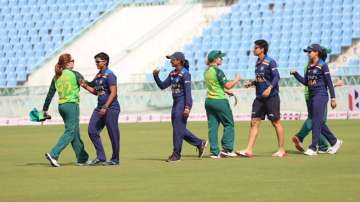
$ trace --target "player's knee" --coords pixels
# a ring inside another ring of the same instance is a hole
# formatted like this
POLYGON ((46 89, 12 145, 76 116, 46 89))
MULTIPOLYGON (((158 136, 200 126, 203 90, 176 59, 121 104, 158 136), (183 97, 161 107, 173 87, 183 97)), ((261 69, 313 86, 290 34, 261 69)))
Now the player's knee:
POLYGON ((260 120, 256 119, 252 119, 250 124, 252 128, 253 127, 258 127, 260 122, 260 120))
POLYGON ((280 127, 281 126, 280 119, 276 120, 271 121, 273 126, 276 127, 280 127))

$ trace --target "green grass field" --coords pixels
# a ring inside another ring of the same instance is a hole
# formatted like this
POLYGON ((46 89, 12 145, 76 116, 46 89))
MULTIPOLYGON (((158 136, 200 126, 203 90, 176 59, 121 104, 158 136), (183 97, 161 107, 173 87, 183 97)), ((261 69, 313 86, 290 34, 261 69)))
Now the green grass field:
MULTIPOLYGON (((286 130, 286 148, 290 154, 287 158, 280 159, 270 157, 276 148, 276 136, 274 130, 268 122, 263 122, 255 150, 255 158, 250 159, 240 158, 214 160, 207 157, 200 159, 196 158, 196 150, 184 142, 182 161, 170 164, 163 162, 171 152, 172 146, 171 123, 141 124, 121 124, 121 166, 78 167, 74 164, 75 158, 70 145, 62 154, 60 160, 62 167, 58 168, 51 168, 43 156, 56 142, 64 126, 47 126, 1 127, 0 144, 0 177, 0 202, 17 201, 47 201, 87 202, 98 201, 182 201, 200 201, 213 202, 232 201, 255 202, 261 201, 288 202, 303 202, 307 201, 326 202, 360 201, 360 121, 329 121, 329 126, 344 142, 343 146, 337 155, 324 154, 313 157, 307 157, 295 151, 290 139, 300 126, 302 122, 298 121, 283 122, 286 130)), ((247 140, 248 122, 237 122, 236 127, 236 149, 244 148, 247 140)), ((189 129, 203 138, 207 137, 207 125, 203 122, 189 123, 189 129)), ((83 140, 92 159, 96 153, 87 135, 87 126, 82 124, 81 129, 83 140)), ((111 151, 109 140, 106 130, 102 134, 108 157, 111 151)))

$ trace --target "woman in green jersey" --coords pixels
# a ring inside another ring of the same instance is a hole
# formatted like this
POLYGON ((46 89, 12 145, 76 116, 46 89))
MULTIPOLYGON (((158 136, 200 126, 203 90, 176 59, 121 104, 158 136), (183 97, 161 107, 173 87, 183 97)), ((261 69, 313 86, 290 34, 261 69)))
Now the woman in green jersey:
POLYGON ((205 101, 205 107, 207 115, 208 123, 208 133, 210 145, 211 158, 216 159, 220 158, 221 156, 226 157, 234 157, 237 155, 233 152, 234 140, 234 121, 232 112, 226 94, 232 95, 233 94, 230 90, 241 80, 239 75, 236 76, 235 80, 231 81, 227 79, 223 71, 219 67, 222 63, 225 54, 218 50, 212 50, 208 55, 207 61, 208 67, 204 73, 204 77, 207 90, 207 97, 205 101), (222 145, 222 150, 219 149, 218 144, 218 129, 220 122, 224 127, 224 134, 221 141, 222 145))
POLYGON ((46 114, 52 99, 56 91, 58 92, 59 102, 58 109, 65 125, 65 131, 58 141, 56 145, 52 148, 50 152, 44 155, 53 167, 59 167, 60 165, 58 161, 60 154, 70 142, 74 151, 79 165, 82 165, 86 163, 88 159, 88 155, 85 150, 84 145, 80 137, 79 124, 79 99, 80 83, 83 78, 78 72, 72 70, 74 66, 74 60, 70 54, 62 54, 59 58, 58 62, 55 67, 55 75, 51 83, 43 108, 44 113, 46 114))

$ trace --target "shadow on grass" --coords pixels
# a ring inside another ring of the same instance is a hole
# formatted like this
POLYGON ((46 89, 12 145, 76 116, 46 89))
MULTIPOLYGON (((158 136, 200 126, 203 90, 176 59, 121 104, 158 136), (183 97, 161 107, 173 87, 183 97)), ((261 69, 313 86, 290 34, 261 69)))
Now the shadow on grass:
POLYGON ((287 153, 293 155, 304 155, 304 154, 296 150, 287 150, 287 153))
MULTIPOLYGON (((33 166, 33 167, 37 166, 48 167, 52 167, 49 163, 45 162, 40 162, 42 163, 36 162, 30 162, 32 163, 18 164, 15 166, 33 166)), ((76 166, 76 164, 72 162, 67 162, 69 163, 62 163, 59 165, 64 166, 76 166)))

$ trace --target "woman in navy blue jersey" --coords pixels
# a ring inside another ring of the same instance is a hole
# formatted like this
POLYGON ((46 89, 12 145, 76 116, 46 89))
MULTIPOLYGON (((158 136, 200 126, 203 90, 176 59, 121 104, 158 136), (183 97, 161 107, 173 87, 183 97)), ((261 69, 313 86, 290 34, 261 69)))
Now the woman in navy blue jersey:
POLYGON ((94 110, 89 122, 88 131, 89 136, 95 147, 97 157, 93 160, 89 161, 88 164, 92 166, 97 165, 119 165, 120 161, 119 157, 120 143, 120 131, 118 125, 118 119, 120 112, 120 105, 117 98, 117 78, 113 72, 108 68, 110 59, 106 53, 101 52, 94 57, 97 68, 99 71, 92 82, 83 82, 82 87, 99 98, 97 106, 94 110), (106 126, 110 139, 112 147, 112 155, 110 160, 106 161, 105 153, 100 136, 101 131, 106 126))
POLYGON ((295 76, 296 79, 304 85, 308 87, 309 91, 310 98, 309 109, 309 117, 312 118, 312 143, 309 147, 304 153, 306 155, 317 155, 317 147, 319 143, 320 138, 320 134, 323 134, 330 144, 331 146, 328 153, 334 154, 338 151, 342 144, 342 140, 336 138, 334 134, 329 129, 324 121, 323 116, 325 112, 329 98, 328 91, 329 89, 331 100, 331 106, 333 109, 336 107, 336 103, 334 87, 332 82, 331 77, 327 63, 321 59, 321 54, 325 49, 318 44, 312 44, 312 45, 303 50, 309 55, 309 61, 307 70, 304 77, 303 77, 297 72, 293 70, 290 73, 295 76))
POLYGON ((200 158, 203 156, 205 149, 207 145, 207 141, 200 139, 190 132, 186 127, 187 121, 190 111, 192 107, 191 84, 191 76, 188 70, 189 66, 188 62, 182 52, 176 52, 171 55, 166 57, 171 60, 171 64, 175 69, 169 73, 168 77, 163 81, 161 81, 158 75, 160 70, 156 69, 152 72, 156 83, 161 90, 165 89, 170 86, 171 86, 173 101, 173 105, 171 114, 171 118, 173 129, 173 151, 172 155, 168 158, 167 162, 175 162, 181 160, 181 151, 183 140, 198 148, 199 153, 197 154, 200 158))

